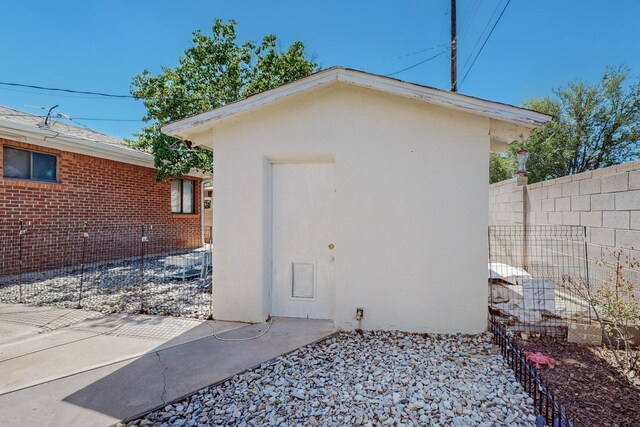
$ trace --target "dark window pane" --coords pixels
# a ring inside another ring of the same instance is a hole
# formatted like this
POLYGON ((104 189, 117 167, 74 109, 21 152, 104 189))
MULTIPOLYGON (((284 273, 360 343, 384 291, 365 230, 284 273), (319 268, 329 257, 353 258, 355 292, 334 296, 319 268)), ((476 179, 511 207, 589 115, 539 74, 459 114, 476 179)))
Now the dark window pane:
POLYGON ((30 154, 28 151, 13 149, 6 146, 3 151, 3 175, 8 178, 31 179, 30 154))
POLYGON ((57 161, 56 156, 33 152, 32 154, 33 168, 32 179, 42 181, 46 181, 57 182, 57 172, 56 174, 57 161))

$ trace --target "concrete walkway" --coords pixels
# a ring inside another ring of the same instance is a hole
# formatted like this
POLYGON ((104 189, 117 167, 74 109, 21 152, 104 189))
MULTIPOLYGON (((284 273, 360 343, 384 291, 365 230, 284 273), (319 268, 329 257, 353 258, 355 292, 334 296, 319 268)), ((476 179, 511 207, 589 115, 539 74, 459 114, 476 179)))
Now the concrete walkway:
POLYGON ((4 425, 73 426, 105 426, 140 415, 275 357, 324 338, 336 332, 329 322, 301 319, 275 319, 269 332, 261 338, 247 341, 220 341, 212 336, 213 326, 221 338, 236 338, 253 337, 263 332, 266 326, 153 316, 102 315, 84 311, 0 304, 0 424, 4 425))

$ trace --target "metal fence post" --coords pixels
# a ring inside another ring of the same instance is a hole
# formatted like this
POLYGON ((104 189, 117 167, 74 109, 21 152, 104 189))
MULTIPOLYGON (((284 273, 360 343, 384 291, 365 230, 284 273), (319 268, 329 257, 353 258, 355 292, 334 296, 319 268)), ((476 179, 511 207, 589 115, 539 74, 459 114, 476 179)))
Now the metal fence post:
MULTIPOLYGON (((587 238, 587 230, 586 226, 583 226, 583 242, 584 248, 585 270, 585 279, 587 288, 589 293, 591 292, 590 286, 589 267, 588 249, 587 238)), ((589 324, 593 323, 592 322, 592 308, 590 305, 588 311, 588 316, 589 324)))
POLYGON ((18 265, 19 271, 18 275, 19 287, 19 303, 23 303, 23 235, 25 235, 27 231, 23 226, 23 222, 21 219, 19 222, 19 242, 18 261, 18 265))
POLYGON ((84 277, 85 263, 86 243, 89 237, 89 233, 86 230, 86 223, 83 223, 82 239, 81 260, 81 270, 79 287, 79 291, 78 308, 81 308, 82 297, 84 277))
POLYGON ((144 223, 141 227, 141 239, 140 254, 141 260, 140 283, 140 308, 139 312, 143 314, 145 313, 144 302, 144 280, 145 276, 144 272, 145 268, 145 244, 148 240, 148 235, 147 237, 145 227, 144 223))

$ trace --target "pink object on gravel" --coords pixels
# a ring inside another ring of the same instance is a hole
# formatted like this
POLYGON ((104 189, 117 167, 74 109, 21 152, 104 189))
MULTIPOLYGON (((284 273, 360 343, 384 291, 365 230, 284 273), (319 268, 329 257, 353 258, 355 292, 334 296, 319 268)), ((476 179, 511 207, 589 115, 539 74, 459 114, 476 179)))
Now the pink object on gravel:
POLYGON ((546 356, 540 352, 529 352, 525 351, 524 353, 526 361, 533 362, 536 366, 537 369, 545 365, 549 367, 549 368, 553 368, 555 363, 554 359, 548 356, 546 356))

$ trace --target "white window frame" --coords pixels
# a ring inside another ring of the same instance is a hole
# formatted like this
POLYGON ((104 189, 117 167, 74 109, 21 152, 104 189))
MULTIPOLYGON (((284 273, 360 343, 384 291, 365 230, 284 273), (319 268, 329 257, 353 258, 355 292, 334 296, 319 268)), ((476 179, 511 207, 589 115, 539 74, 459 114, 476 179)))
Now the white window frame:
MULTIPOLYGON (((173 210, 173 206, 171 206, 171 213, 177 215, 189 215, 196 214, 196 184, 195 180, 184 179, 180 178, 175 178, 170 181, 180 181, 180 211, 178 212, 173 210), (192 183, 192 195, 191 212, 184 212, 183 196, 184 188, 184 182, 188 181, 192 183)), ((173 187, 171 188, 171 192, 173 192, 173 187)), ((173 193, 171 195, 173 198, 173 193)))

